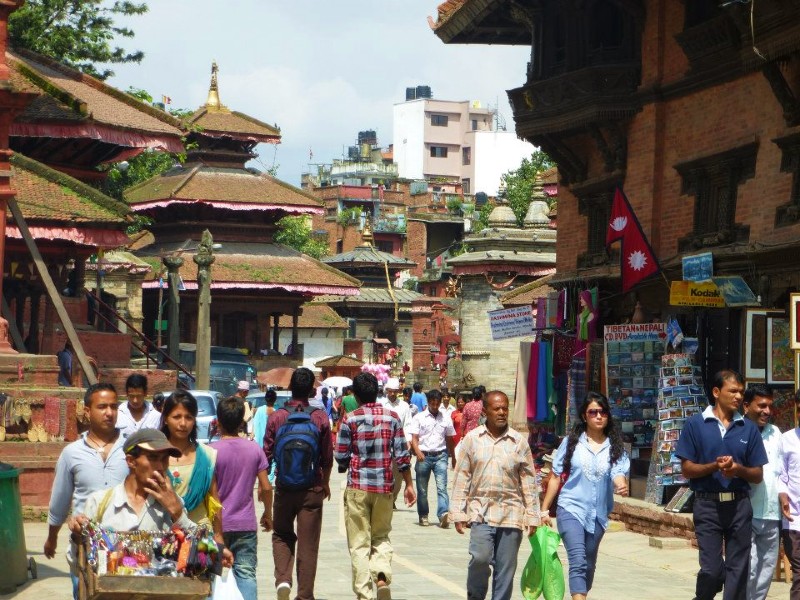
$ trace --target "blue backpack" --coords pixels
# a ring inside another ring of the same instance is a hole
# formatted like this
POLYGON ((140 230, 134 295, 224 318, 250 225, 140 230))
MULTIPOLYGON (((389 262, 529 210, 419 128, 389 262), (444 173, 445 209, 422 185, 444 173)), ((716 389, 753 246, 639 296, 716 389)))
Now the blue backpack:
POLYGON ((274 461, 276 465, 276 486, 283 489, 292 490, 309 490, 314 485, 319 464, 320 454, 320 432, 318 428, 311 420, 311 414, 318 409, 310 406, 291 413, 284 424, 277 431, 275 441, 274 461))

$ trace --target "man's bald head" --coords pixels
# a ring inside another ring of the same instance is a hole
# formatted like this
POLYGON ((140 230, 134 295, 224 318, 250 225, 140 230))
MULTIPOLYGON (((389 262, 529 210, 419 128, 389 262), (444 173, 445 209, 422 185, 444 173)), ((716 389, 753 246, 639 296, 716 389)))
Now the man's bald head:
POLYGON ((499 399, 503 400, 508 406, 509 401, 508 396, 503 392, 499 390, 488 391, 484 396, 483 401, 483 407, 485 411, 488 407, 491 399, 499 399))

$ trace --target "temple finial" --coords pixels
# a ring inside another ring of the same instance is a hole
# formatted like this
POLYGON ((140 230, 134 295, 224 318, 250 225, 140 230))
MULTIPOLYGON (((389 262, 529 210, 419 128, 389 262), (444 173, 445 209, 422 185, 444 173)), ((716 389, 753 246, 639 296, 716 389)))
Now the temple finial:
POLYGON ((211 71, 211 82, 206 106, 209 107, 219 108, 222 106, 219 98, 217 76, 218 68, 217 63, 213 60, 211 71))

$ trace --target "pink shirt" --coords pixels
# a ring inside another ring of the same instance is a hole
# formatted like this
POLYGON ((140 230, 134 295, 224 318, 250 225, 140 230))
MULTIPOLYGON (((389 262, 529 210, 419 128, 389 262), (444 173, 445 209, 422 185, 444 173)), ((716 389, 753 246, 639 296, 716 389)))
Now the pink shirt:
POLYGON ((478 426, 483 409, 483 404, 482 400, 472 400, 466 404, 462 412, 462 431, 461 436, 463 437, 478 426))
POLYGON ((267 461, 263 451, 258 444, 245 438, 226 438, 210 444, 217 452, 215 475, 218 487, 219 499, 223 506, 222 515, 223 532, 258 531, 258 523, 255 510, 253 491, 259 471, 267 471, 267 461))

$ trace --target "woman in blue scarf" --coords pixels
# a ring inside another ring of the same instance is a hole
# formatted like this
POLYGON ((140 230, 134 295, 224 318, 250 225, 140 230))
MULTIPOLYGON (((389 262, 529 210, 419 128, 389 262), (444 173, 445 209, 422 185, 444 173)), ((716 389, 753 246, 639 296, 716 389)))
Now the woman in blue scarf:
POLYGON ((216 451, 208 446, 197 442, 197 427, 196 422, 198 407, 196 399, 188 392, 176 389, 165 401, 161 421, 161 430, 167 437, 172 445, 179 449, 182 455, 178 458, 170 457, 169 476, 176 492, 183 500, 191 520, 198 524, 213 524, 215 532, 219 530, 217 514, 221 506, 218 500, 216 481, 214 477, 214 470, 216 459, 216 451))

